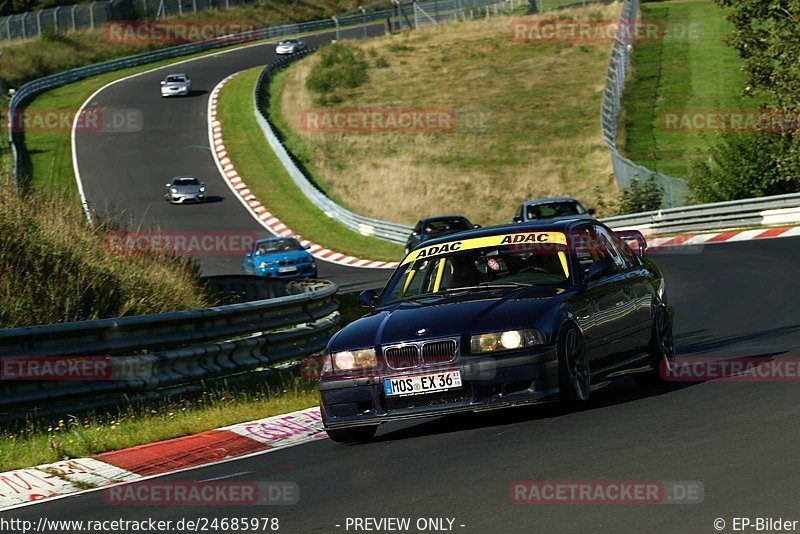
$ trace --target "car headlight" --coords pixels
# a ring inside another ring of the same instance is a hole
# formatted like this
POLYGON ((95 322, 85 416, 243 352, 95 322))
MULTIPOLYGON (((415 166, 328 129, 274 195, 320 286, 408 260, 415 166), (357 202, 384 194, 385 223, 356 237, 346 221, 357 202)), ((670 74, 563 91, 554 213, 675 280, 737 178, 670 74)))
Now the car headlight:
POLYGON ((363 349, 350 351, 344 351, 332 354, 333 364, 336 370, 345 371, 360 369, 373 368, 377 366, 377 360, 376 353, 374 348, 363 349))
POLYGON ((475 354, 518 349, 531 346, 542 345, 544 342, 542 335, 535 329, 524 329, 520 330, 513 330, 474 335, 471 336, 471 352, 475 354))
POLYGON ((270 267, 274 265, 274 262, 262 262, 259 264, 259 268, 264 269, 268 267, 270 267))
POLYGON ((205 187, 201 187, 199 190, 201 193, 204 192, 205 192, 205 187))
POLYGON ((170 189, 171 193, 176 194, 178 193, 176 192, 178 192, 176 188, 172 188, 170 189))

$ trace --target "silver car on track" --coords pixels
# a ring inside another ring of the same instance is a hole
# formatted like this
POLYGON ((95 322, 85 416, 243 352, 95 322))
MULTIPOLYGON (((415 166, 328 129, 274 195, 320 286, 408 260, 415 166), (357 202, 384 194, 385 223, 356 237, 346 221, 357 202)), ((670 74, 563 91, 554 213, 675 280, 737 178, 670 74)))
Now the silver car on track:
POLYGON ((306 44, 302 40, 298 39, 288 39, 279 42, 276 47, 276 54, 282 55, 285 54, 293 54, 301 51, 306 48, 306 44))
POLYGON ((176 96, 188 96, 191 91, 191 81, 187 75, 183 73, 177 73, 173 74, 169 74, 161 82, 161 97, 176 96))
POLYGON ((178 204, 188 202, 204 202, 206 199, 206 191, 205 184, 194 177, 186 176, 181 177, 176 177, 166 184, 166 189, 165 199, 173 204, 178 204))

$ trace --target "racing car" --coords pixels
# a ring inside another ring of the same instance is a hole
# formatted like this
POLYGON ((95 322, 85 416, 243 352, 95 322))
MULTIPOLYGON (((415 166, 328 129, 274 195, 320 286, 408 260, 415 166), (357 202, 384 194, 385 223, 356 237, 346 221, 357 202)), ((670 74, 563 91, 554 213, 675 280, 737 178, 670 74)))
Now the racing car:
POLYGON ((314 257, 308 252, 309 246, 303 246, 296 238, 268 238, 256 241, 251 252, 247 253, 244 258, 242 267, 245 274, 275 278, 317 278, 317 267, 314 257))
POLYGON ((407 255, 380 294, 373 290, 360 294, 360 303, 372 312, 347 326, 332 337, 325 353, 318 386, 324 427, 331 439, 345 444, 371 440, 380 424, 390 421, 468 411, 481 411, 558 400, 578 409, 588 403, 592 391, 618 376, 631 375, 643 382, 658 381, 674 365, 673 312, 667 300, 665 281, 659 269, 646 255, 646 241, 638 231, 615 232, 596 220, 575 219, 532 223, 519 223, 467 231, 431 240, 407 255))

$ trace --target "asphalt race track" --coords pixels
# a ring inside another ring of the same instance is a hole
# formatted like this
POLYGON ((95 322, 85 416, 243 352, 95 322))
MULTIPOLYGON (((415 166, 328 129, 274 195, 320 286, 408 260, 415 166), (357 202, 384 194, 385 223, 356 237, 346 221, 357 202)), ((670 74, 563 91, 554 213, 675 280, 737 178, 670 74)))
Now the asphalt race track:
MULTIPOLYGON (((207 110, 210 91, 225 77, 239 71, 267 64, 277 58, 273 41, 196 59, 123 80, 102 90, 87 104, 87 108, 125 110, 141 113, 141 130, 134 132, 113 131, 105 132, 90 128, 79 128, 76 133, 76 153, 87 202, 101 214, 111 214, 129 224, 129 228, 150 227, 165 232, 257 233, 265 238, 271 234, 251 216, 222 180, 212 157, 208 137, 207 110), (197 205, 171 205, 164 201, 165 184, 175 175, 194 175, 206 183, 209 202, 197 205), (169 72, 186 72, 192 80, 192 94, 188 97, 161 98, 159 89, 161 80, 169 72)), ((338 283, 344 290, 382 286, 390 274, 387 270, 350 268, 319 260, 319 274, 338 283)), ((242 254, 220 255, 197 257, 205 275, 241 274, 242 254)), ((333 31, 303 38, 312 47, 332 41, 335 35, 333 31)), ((363 37, 364 27, 341 31, 341 37, 363 37)), ((367 33, 372 36, 383 34, 383 24, 367 26, 367 33)))
MULTIPOLYGON (((295 481, 300 487, 300 503, 295 506, 249 508, 123 507, 104 505, 102 491, 48 502, 10 512, 5 517, 64 519, 172 519, 206 517, 279 517, 281 533, 343 532, 346 517, 455 517, 455 531, 467 533, 715 532, 713 520, 724 518, 729 532, 732 516, 800 518, 797 488, 800 481, 800 461, 793 446, 800 438, 800 385, 796 382, 714 382, 638 387, 627 377, 595 395, 590 409, 572 414, 550 405, 483 414, 454 416, 383 427, 372 444, 345 447, 326 440, 167 477, 163 480, 194 481, 222 478, 241 481, 295 481), (521 480, 697 480, 704 485, 704 503, 689 505, 516 505, 508 501, 509 482, 521 480)), ((679 356, 743 357, 748 356, 798 357, 800 282, 796 276, 800 255, 800 238, 707 245, 700 253, 656 255, 667 276, 669 297, 676 309, 676 340, 679 356)))

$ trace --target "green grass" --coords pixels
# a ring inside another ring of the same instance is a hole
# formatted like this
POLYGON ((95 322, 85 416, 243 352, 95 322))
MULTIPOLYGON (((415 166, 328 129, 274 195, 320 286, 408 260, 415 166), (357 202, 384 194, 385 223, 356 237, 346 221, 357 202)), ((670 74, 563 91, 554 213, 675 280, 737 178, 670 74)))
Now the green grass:
POLYGON ((248 388, 226 388, 205 393, 200 396, 145 405, 129 406, 113 412, 85 414, 79 417, 72 416, 50 423, 29 423, 20 428, 7 428, 0 431, 0 472, 54 462, 68 458, 78 458, 197 433, 242 422, 283 414, 317 405, 318 395, 313 386, 313 382, 289 373, 277 374, 265 384, 248 388))
POLYGON ((623 100, 624 112, 624 149, 630 159, 653 170, 677 177, 687 177, 693 158, 704 158, 707 147, 714 142, 715 134, 709 131, 667 130, 661 125, 664 112, 685 110, 689 111, 750 109, 758 106, 759 102, 742 96, 741 91, 746 81, 737 52, 722 41, 733 27, 724 19, 725 12, 710 0, 671 0, 643 4, 641 15, 644 19, 657 21, 665 26, 665 39, 651 42, 642 42, 634 45, 632 78, 627 85, 623 100))
POLYGON ((255 120, 252 93, 261 68, 253 68, 237 76, 222 89, 218 109, 218 116, 222 125, 226 148, 239 173, 250 189, 272 213, 288 226, 308 239, 325 247, 359 257, 375 260, 398 260, 404 252, 401 246, 353 232, 328 217, 308 200, 306 196, 296 187, 269 146, 255 120))

